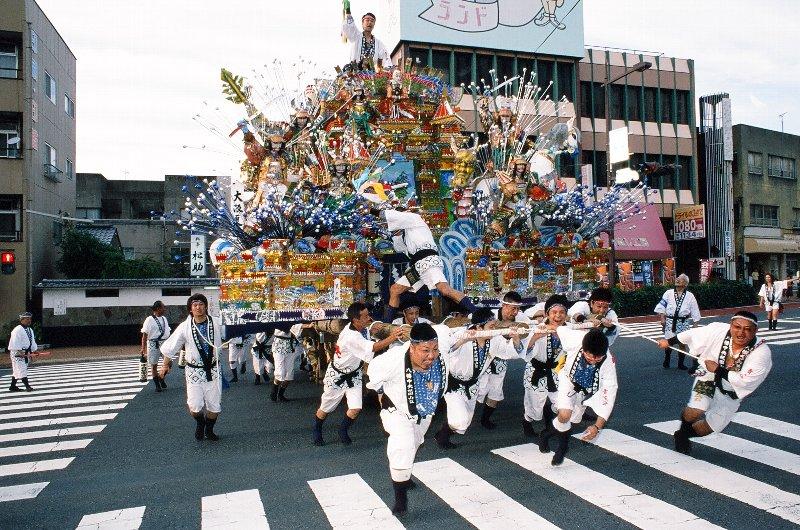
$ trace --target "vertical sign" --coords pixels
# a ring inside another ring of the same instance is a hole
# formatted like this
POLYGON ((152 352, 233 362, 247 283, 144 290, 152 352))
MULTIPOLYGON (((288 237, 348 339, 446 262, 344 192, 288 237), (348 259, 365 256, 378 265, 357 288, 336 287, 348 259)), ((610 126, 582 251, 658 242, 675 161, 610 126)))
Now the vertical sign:
POLYGON ((38 104, 35 99, 31 99, 31 119, 34 123, 38 121, 38 104))
POLYGON ((190 276, 206 276, 206 235, 194 234, 191 236, 190 257, 190 276))
POLYGON ((593 166, 590 164, 586 164, 581 166, 581 184, 585 187, 589 188, 593 187, 593 166))
POLYGON ((31 148, 34 150, 38 150, 38 132, 35 128, 31 128, 31 148))
POLYGON ((610 131, 609 135, 610 157, 611 164, 614 164, 622 162, 628 162, 630 153, 628 141, 629 135, 628 127, 621 127, 610 131))
POLYGON ((674 241, 680 241, 698 239, 702 239, 706 237, 705 221, 705 204, 697 205, 677 207, 673 211, 674 235, 674 241))

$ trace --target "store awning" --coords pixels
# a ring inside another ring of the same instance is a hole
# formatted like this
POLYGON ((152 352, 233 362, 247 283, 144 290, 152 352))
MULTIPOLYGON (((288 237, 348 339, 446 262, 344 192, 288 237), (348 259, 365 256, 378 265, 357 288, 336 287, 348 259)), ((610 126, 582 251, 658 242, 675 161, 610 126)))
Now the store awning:
POLYGON ((673 257, 673 253, 662 226, 658 211, 655 205, 650 204, 645 206, 639 214, 635 215, 623 222, 615 224, 614 234, 615 260, 639 260, 662 259, 673 257))
POLYGON ((777 239, 756 238, 744 237, 744 254, 761 253, 773 254, 800 253, 800 241, 792 239, 781 238, 777 239))

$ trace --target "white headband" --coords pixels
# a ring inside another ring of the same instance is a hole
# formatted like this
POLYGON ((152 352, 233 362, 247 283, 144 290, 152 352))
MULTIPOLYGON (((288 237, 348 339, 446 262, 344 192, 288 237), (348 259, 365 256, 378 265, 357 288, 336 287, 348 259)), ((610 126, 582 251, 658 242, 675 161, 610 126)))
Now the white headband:
POLYGON ((507 301, 503 300, 501 303, 505 305, 516 306, 518 307, 523 305, 522 303, 507 301))
POLYGON ((567 310, 566 306, 564 304, 558 303, 554 303, 549 308, 548 307, 546 312, 549 313, 549 311, 555 307, 561 307, 565 310, 567 310))
POLYGON ((731 319, 732 321, 736 319, 742 319, 752 323, 758 327, 758 325, 757 321, 745 316, 739 315, 734 315, 731 319))

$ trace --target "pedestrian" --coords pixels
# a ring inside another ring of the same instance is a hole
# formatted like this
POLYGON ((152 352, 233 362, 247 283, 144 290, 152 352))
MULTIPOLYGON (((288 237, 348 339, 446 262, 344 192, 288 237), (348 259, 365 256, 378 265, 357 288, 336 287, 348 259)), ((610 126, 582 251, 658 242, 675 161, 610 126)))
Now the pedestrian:
MULTIPOLYGON (((699 308, 695 296, 687 288, 689 281, 687 274, 682 274, 675 279, 674 289, 666 290, 653 312, 659 314, 664 338, 668 340, 696 325, 701 317, 699 308)), ((665 347, 663 365, 665 369, 670 367, 671 347, 665 347)), ((684 365, 685 354, 678 353, 678 369, 683 370, 689 369, 684 365)))
POLYGON ((716 322, 679 333, 675 338, 659 340, 659 346, 664 347, 682 344, 688 347, 690 353, 698 355, 701 365, 694 382, 689 401, 682 412, 680 428, 674 434, 675 450, 688 455, 691 451, 691 438, 722 432, 740 407, 741 401, 755 391, 766 378, 772 367, 771 350, 763 340, 758 340, 756 334, 758 329, 757 318, 752 312, 738 311, 731 319, 730 323, 716 322))
POLYGON ((273 385, 270 398, 273 402, 284 402, 291 401, 285 395, 286 390, 290 383, 294 378, 294 369, 298 356, 301 354, 302 348, 296 338, 288 331, 281 330, 276 328, 273 334, 272 341, 272 351, 274 366, 273 381, 273 385))
POLYGON ((274 361, 268 341, 267 335, 264 331, 255 335, 255 339, 252 349, 252 362, 254 374, 254 385, 262 385, 262 377, 265 384, 269 382, 269 374, 273 369, 274 365, 274 361))
POLYGON ((12 369, 12 374, 9 392, 17 392, 22 390, 16 385, 19 379, 25 387, 26 391, 30 392, 34 390, 28 380, 28 365, 31 360, 32 353, 38 351, 38 346, 36 342, 33 330, 31 326, 32 320, 32 314, 28 312, 24 312, 19 315, 19 324, 11 332, 8 347, 12 369))
POLYGON ((411 480, 413 463, 418 449, 422 443, 446 386, 448 374, 446 365, 440 356, 439 345, 447 348, 450 332, 446 326, 432 326, 426 322, 413 325, 410 334, 410 341, 402 345, 394 346, 371 362, 369 368, 369 381, 367 387, 378 392, 381 409, 380 416, 384 430, 388 433, 387 454, 395 496, 392 512, 396 515, 404 515, 407 510, 407 490, 414 486, 411 480))
POLYGON ((336 342, 335 353, 329 364, 324 377, 324 389, 319 407, 315 414, 312 433, 314 445, 321 446, 325 444, 322 432, 323 423, 327 417, 345 397, 347 401, 347 411, 339 426, 338 433, 341 442, 346 445, 352 443, 349 433, 349 429, 361 411, 363 386, 362 369, 365 362, 369 363, 377 352, 386 348, 401 336, 403 330, 399 327, 394 328, 385 339, 375 342, 367 338, 367 328, 372 321, 367 306, 361 302, 353 302, 346 311, 349 322, 340 333, 336 342))
POLYGON ((558 373, 564 361, 564 354, 558 334, 560 327, 566 325, 568 300, 562 295, 552 295, 545 303, 546 319, 527 340, 527 345, 522 358, 527 362, 523 377, 524 397, 523 433, 527 437, 533 437, 537 435, 532 422, 544 420, 544 431, 554 418, 553 407, 557 401, 558 373))
POLYGON ((199 440, 206 439, 214 441, 220 439, 213 429, 221 410, 221 400, 222 380, 220 352, 222 347, 220 323, 208 314, 208 301, 204 295, 197 293, 187 298, 187 309, 190 315, 176 329, 172 335, 161 347, 161 351, 165 358, 176 359, 181 349, 185 349, 185 366, 187 405, 190 414, 196 421, 195 439, 199 440))
POLYGON ((782 281, 775 281, 771 272, 764 275, 764 283, 762 284, 758 294, 760 301, 760 307, 766 310, 769 330, 777 330, 778 317, 781 311, 782 305, 783 294, 786 289, 798 279, 794 278, 788 278, 782 281))
POLYGON ((167 387, 164 379, 160 377, 158 369, 158 361, 161 356, 160 347, 169 337, 171 332, 165 314, 166 308, 162 301, 157 301, 152 304, 151 308, 152 314, 144 320, 141 330, 141 342, 140 355, 146 355, 148 364, 151 366, 152 377, 156 392, 160 392, 167 387))
POLYGON ((453 433, 464 434, 471 423, 479 394, 488 384, 488 371, 494 358, 510 359, 519 357, 523 349, 519 334, 510 332, 512 340, 500 335, 489 337, 474 337, 480 331, 496 329, 497 318, 491 308, 481 307, 472 313, 471 321, 472 325, 466 330, 445 355, 445 361, 449 370, 447 389, 444 395, 447 406, 447 418, 435 436, 436 441, 440 448, 450 449, 458 446, 449 440, 453 433))
POLYGON ((253 334, 246 334, 242 336, 233 338, 228 345, 228 351, 229 365, 232 373, 231 382, 238 382, 238 374, 246 374, 246 361, 251 351, 254 340, 253 334))
MULTIPOLYGON (((493 357, 481 384, 479 385, 477 395, 477 403, 482 403, 481 422, 482 427, 490 430, 495 428, 496 424, 492 422, 490 418, 504 398, 504 382, 507 371, 507 360, 499 357, 493 357)), ((497 320, 507 322, 520 322, 526 324, 532 323, 520 310, 522 305, 522 296, 515 291, 509 291, 503 297, 500 308, 493 311, 497 320)))
POLYGON ((558 331, 559 338, 566 353, 566 362, 559 372, 558 393, 556 400, 557 415, 545 431, 541 433, 539 440, 539 450, 544 453, 549 452, 549 440, 553 437, 557 437, 558 445, 551 462, 552 465, 561 465, 567 451, 572 425, 580 423, 587 407, 591 407, 597 415, 596 419, 581 436, 582 440, 589 441, 598 436, 608 420, 613 410, 618 387, 615 359, 608 353, 608 340, 603 332, 598 329, 576 330, 560 327, 558 331))
POLYGON ((619 328, 617 325, 619 321, 617 314, 611 307, 613 300, 613 292, 608 288, 599 287, 593 290, 590 295, 588 301, 579 301, 573 304, 569 309, 567 314, 570 320, 576 324, 591 324, 602 331, 606 336, 609 342, 609 347, 611 347, 619 335, 619 328))

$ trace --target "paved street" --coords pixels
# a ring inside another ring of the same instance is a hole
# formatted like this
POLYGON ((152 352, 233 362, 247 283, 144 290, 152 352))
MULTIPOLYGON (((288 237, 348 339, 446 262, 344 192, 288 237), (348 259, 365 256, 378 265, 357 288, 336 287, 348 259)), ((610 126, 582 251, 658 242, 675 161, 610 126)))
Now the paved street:
MULTIPOLYGON (((671 451, 674 423, 690 389, 691 379, 682 371, 661 368, 662 352, 641 338, 622 336, 616 344, 620 389, 614 415, 595 445, 574 440, 565 464, 557 468, 521 435, 522 362, 512 363, 506 383, 506 400, 493 418, 500 427, 486 432, 476 420, 456 450, 442 452, 430 438, 442 419, 435 417, 428 439, 418 455, 414 473, 419 486, 410 493, 410 513, 399 521, 388 512, 393 496, 376 410, 367 406, 352 430, 354 444, 348 448, 339 444, 334 431, 343 411, 337 410, 326 425, 327 446, 318 449, 310 444, 311 416, 318 403, 319 389, 305 381, 289 388, 290 403, 276 404, 268 400, 268 386, 253 386, 251 374, 223 394, 223 413, 217 425, 220 442, 196 442, 193 438, 194 424, 185 411, 182 372, 176 369, 168 378, 169 389, 159 394, 138 382, 138 360, 127 360, 35 367, 30 370, 35 393, 0 393, 0 520, 3 528, 111 528, 193 528, 198 527, 297 528, 352 527, 465 528, 468 522, 479 528, 653 528, 658 527, 793 528, 800 524, 800 389, 800 311, 793 311, 780 321, 780 330, 762 333, 773 346, 774 368, 766 383, 749 399, 726 432, 695 443, 692 458, 671 451)), ((631 324, 647 336, 658 336, 657 324, 631 324)), ((9 373, 3 371, 0 386, 7 388, 9 373)))

